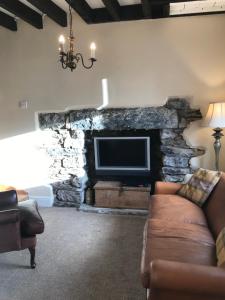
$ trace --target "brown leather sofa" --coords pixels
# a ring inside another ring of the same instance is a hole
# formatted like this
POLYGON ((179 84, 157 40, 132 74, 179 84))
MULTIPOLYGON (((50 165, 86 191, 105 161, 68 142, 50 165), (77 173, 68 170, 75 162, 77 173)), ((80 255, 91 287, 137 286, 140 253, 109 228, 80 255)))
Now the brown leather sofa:
POLYGON ((44 223, 40 215, 38 210, 37 203, 33 200, 28 200, 22 201, 18 203, 17 194, 16 190, 10 190, 8 191, 0 192, 0 253, 18 250, 22 250, 28 248, 30 252, 31 256, 30 265, 31 263, 31 268, 35 268, 35 257, 36 235, 42 233, 44 230, 44 223))
POLYGON ((155 188, 155 194, 151 196, 150 203, 149 217, 145 225, 141 269, 141 277, 143 286, 147 289, 148 299, 153 300, 225 300, 225 269, 216 266, 217 265, 215 241, 220 231, 225 225, 225 174, 221 174, 223 175, 202 209, 190 201, 175 194, 182 185, 175 183, 157 182, 155 188))

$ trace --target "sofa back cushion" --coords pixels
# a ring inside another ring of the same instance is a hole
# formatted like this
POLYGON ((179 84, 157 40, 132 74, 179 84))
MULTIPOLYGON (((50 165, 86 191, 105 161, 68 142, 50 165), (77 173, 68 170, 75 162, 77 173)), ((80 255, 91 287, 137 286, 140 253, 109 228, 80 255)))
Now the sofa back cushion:
POLYGON ((218 183, 207 200, 203 207, 204 212, 206 216, 208 223, 209 226, 212 232, 215 239, 217 239, 218 236, 220 232, 225 226, 225 173, 222 173, 220 179, 218 183))

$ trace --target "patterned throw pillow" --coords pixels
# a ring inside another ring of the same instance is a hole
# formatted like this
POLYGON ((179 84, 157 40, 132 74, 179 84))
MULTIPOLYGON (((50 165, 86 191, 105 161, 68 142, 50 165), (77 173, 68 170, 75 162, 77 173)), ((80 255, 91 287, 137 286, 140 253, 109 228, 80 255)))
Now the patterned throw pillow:
POLYGON ((218 266, 222 266, 225 267, 225 228, 223 228, 219 234, 216 241, 216 245, 217 259, 218 260, 217 263, 218 266))
POLYGON ((221 174, 220 172, 208 170, 200 168, 193 174, 189 181, 185 184, 178 190, 177 194, 190 200, 199 206, 202 207, 205 202, 209 196, 215 186, 218 182, 220 178, 221 174))

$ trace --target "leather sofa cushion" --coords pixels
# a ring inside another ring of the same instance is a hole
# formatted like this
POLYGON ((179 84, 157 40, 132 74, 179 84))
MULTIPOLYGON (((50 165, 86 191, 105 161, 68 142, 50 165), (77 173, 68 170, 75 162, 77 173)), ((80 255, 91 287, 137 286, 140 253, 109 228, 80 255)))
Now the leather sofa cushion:
POLYGON ((157 219, 149 219, 146 223, 144 235, 144 242, 141 267, 141 276, 142 282, 145 288, 149 288, 150 284, 150 262, 156 259, 196 264, 216 266, 216 259, 215 242, 210 232, 207 227, 195 224, 172 221, 168 222, 167 220, 157 219))
POLYGON ((21 226, 21 232, 23 237, 32 236, 42 233, 44 230, 44 223, 40 214, 38 210, 37 204, 35 200, 28 200, 21 202, 18 204, 18 208, 20 212, 21 226))
POLYGON ((220 179, 220 180, 203 207, 203 210, 206 216, 208 223, 209 226, 213 234, 215 239, 217 238, 220 232, 225 226, 225 175, 223 172, 220 179))
POLYGON ((165 195, 159 194, 161 195, 152 195, 150 203, 150 217, 156 219, 160 219, 170 221, 174 221, 187 223, 196 224, 207 226, 207 221, 203 212, 202 209, 195 204, 188 200, 178 195, 165 195))

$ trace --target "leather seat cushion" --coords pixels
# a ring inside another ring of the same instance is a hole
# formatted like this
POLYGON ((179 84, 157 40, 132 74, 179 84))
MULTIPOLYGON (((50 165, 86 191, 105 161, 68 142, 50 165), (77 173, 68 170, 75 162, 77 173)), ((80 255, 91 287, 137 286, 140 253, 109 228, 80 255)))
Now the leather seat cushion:
POLYGON ((210 232, 207 227, 195 224, 186 223, 156 219, 149 219, 146 224, 144 235, 144 243, 142 256, 141 273, 141 277, 144 288, 149 288, 150 284, 150 262, 157 259, 204 265, 216 265, 216 259, 215 242, 210 232))
POLYGON ((170 221, 174 221, 195 224, 207 226, 207 221, 202 209, 195 204, 188 200, 180 196, 176 195, 164 195, 155 195, 151 196, 150 207, 150 217, 156 219, 160 219, 170 221))

